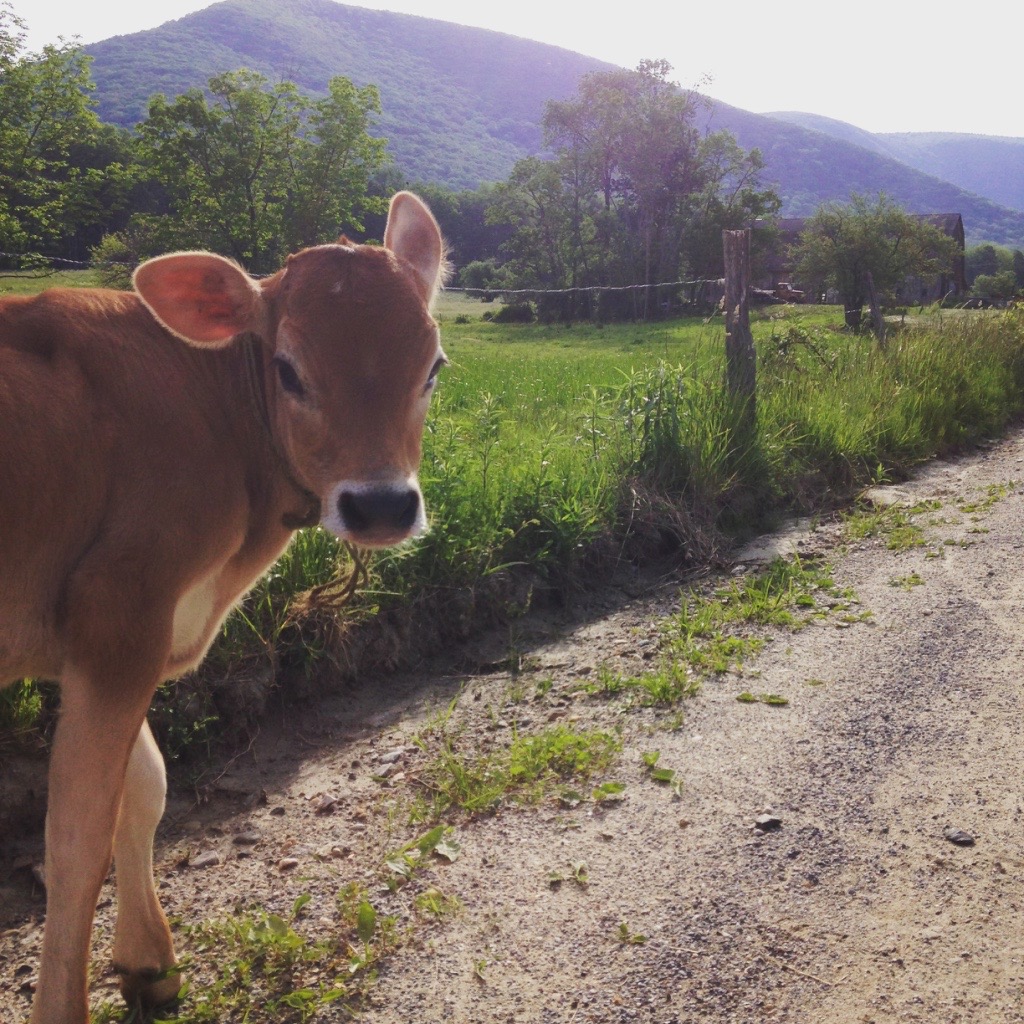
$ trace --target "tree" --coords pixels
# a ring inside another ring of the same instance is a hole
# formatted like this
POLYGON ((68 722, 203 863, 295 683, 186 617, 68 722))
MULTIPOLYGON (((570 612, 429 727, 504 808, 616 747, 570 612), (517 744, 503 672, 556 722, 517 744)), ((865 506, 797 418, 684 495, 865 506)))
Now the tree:
POLYGON ((579 228, 576 215, 576 196, 565 186, 563 161, 545 161, 533 156, 517 162, 508 180, 495 186, 487 216, 491 223, 509 223, 517 227, 503 248, 516 280, 534 287, 553 288, 574 287, 581 283, 581 269, 586 266, 588 248, 578 240, 579 228))
POLYGON ((700 98, 669 80, 670 67, 665 61, 645 61, 634 71, 599 72, 584 76, 574 99, 548 103, 544 119, 545 141, 555 156, 547 161, 531 158, 518 163, 508 181, 495 189, 489 219, 513 225, 514 232, 505 249, 524 285, 564 288, 662 283, 675 280, 686 271, 701 273, 707 266, 721 271, 721 228, 742 226, 778 210, 778 196, 759 185, 762 163, 758 152, 745 153, 727 133, 707 133, 698 126, 700 98))
POLYGON ((342 226, 354 231, 362 231, 365 213, 387 210, 383 197, 373 199, 368 196, 370 176, 386 159, 386 141, 368 134, 373 117, 381 112, 379 93, 373 84, 358 89, 349 79, 339 76, 330 80, 326 97, 312 104, 307 117, 305 130, 298 142, 296 177, 286 218, 288 247, 292 250, 324 241, 337 236, 342 226))
POLYGON ((76 162, 76 151, 80 158, 97 142, 101 124, 92 109, 90 60, 74 42, 47 46, 39 53, 24 53, 25 25, 7 1, 0 3, 0 249, 7 252, 54 254, 77 223, 98 216, 97 196, 104 184, 102 170, 76 162))
POLYGON ((1007 247, 990 243, 983 243, 967 249, 965 253, 965 270, 968 283, 972 283, 978 275, 986 275, 990 276, 1014 270, 1014 253, 1007 247))
POLYGON ((1000 271, 994 274, 977 274, 972 286, 972 293, 990 299, 1009 299, 1016 293, 1017 284, 1013 271, 1000 271))
POLYGON ((892 293, 909 276, 927 276, 943 272, 951 266, 957 251, 956 242, 933 225, 904 211, 882 193, 874 200, 854 194, 848 204, 830 203, 824 205, 811 217, 793 252, 798 278, 814 283, 817 289, 827 284, 837 289, 843 302, 847 326, 858 330, 869 289, 869 276, 879 294, 892 293))
POLYGON ((149 176, 165 190, 169 215, 133 225, 134 234, 159 248, 203 245, 232 256, 255 271, 271 270, 292 249, 337 238, 344 225, 359 229, 363 214, 380 206, 382 199, 366 195, 369 176, 384 161, 386 143, 367 134, 373 115, 380 110, 376 88, 357 89, 346 78, 331 79, 327 97, 311 104, 290 81, 271 85, 256 71, 242 69, 213 77, 209 83, 212 104, 201 90, 193 89, 170 101, 160 94, 151 99, 147 118, 139 127, 141 158, 149 176))
POLYGON ((971 247, 965 254, 965 270, 969 282, 973 282, 974 278, 979 275, 994 275, 1000 270, 996 247, 988 242, 980 245, 971 247))

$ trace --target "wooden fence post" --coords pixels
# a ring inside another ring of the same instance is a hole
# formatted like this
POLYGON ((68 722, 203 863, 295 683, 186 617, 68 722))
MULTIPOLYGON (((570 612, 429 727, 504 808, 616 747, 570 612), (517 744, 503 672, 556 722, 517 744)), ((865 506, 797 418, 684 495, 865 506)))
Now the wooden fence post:
POLYGON ((880 348, 884 350, 886 346, 886 331, 884 319, 879 303, 871 271, 865 271, 865 282, 868 294, 873 330, 879 343, 880 348))
POLYGON ((756 358, 749 322, 748 299, 750 276, 750 230, 723 230, 723 240, 725 271, 725 301, 727 384, 729 391, 741 404, 741 424, 744 429, 752 430, 756 422, 756 358))

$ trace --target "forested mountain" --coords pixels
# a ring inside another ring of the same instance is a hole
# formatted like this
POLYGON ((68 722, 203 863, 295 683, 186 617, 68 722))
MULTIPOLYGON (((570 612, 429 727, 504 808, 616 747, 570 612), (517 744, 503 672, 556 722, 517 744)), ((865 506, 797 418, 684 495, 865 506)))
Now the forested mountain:
MULTIPOLYGON (((408 15, 368 10, 324 0, 223 0, 206 9, 154 29, 89 45, 101 118, 130 127, 144 118, 149 95, 159 91, 170 97, 206 83, 213 74, 241 67, 252 67, 272 80, 289 79, 311 94, 321 94, 332 75, 345 75, 358 85, 377 84, 384 109, 376 131, 388 139, 391 156, 408 181, 437 183, 459 190, 506 178, 516 160, 541 149, 540 120, 547 100, 571 97, 582 74, 611 66, 573 52, 510 35, 408 15)), ((823 201, 882 190, 911 212, 960 212, 969 238, 1024 248, 1024 141, 959 135, 874 135, 830 119, 798 114, 757 115, 711 101, 705 116, 710 127, 729 129, 746 149, 758 145, 766 159, 766 180, 776 182, 788 217, 809 214, 823 201)), ((651 58, 659 56, 657 40, 653 38, 651 58)))
MULTIPOLYGON (((872 195, 882 191, 912 213, 961 213, 969 245, 987 241, 1018 248, 1024 240, 1024 213, 937 176, 934 172, 926 173, 893 154, 901 148, 886 143, 887 136, 874 136, 850 125, 810 115, 757 115, 716 102, 711 117, 711 126, 730 130, 745 148, 760 147, 770 176, 778 182, 784 199, 784 216, 809 216, 822 202, 831 199, 846 200, 851 192, 872 195), (829 122, 829 131, 791 122, 794 116, 811 123, 829 122)), ((964 163, 973 164, 978 177, 984 175, 984 150, 972 157, 968 146, 962 149, 964 163)), ((946 136, 968 140, 982 137, 946 136)))
POLYGON ((392 157, 411 179, 467 188, 506 177, 517 158, 540 149, 540 117, 546 100, 572 95, 582 74, 610 66, 569 51, 505 34, 414 16, 369 10, 324 0, 224 0, 208 8, 152 30, 112 38, 85 48, 92 57, 99 115, 105 120, 130 127, 144 118, 149 95, 159 91, 171 98, 191 87, 204 86, 212 75, 241 67, 256 69, 273 81, 287 78, 311 93, 322 93, 330 77, 343 74, 359 86, 374 84, 380 89, 383 111, 377 131, 389 140, 392 157))
POLYGON ((874 134, 837 120, 804 113, 785 112, 768 115, 803 127, 817 130, 893 158, 918 170, 951 183, 1014 210, 1024 212, 1024 138, 1004 137, 957 133, 919 132, 874 134))

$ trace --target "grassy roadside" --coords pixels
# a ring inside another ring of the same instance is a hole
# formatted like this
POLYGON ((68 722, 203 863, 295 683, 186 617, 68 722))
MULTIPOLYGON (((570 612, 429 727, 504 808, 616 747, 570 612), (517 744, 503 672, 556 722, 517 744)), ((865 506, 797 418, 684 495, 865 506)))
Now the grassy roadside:
POLYGON ((759 359, 758 430, 750 439, 737 434, 735 411, 724 393, 723 330, 720 321, 694 318, 649 325, 499 325, 460 315, 441 324, 451 361, 428 426, 422 478, 433 528, 420 542, 376 558, 367 584, 340 621, 313 612, 297 627, 288 617, 292 593, 323 583, 346 560, 331 539, 317 530, 305 533, 228 628, 212 662, 217 672, 244 662, 247 652, 275 650, 279 665, 314 673, 319 663, 349 671, 407 663, 434 647, 462 639, 481 624, 517 615, 546 590, 563 596, 605 574, 618 561, 674 557, 705 565, 735 536, 762 527, 779 512, 819 510, 840 505, 868 483, 901 477, 921 461, 998 432, 1021 411, 1024 377, 1024 318, 1015 313, 997 317, 942 316, 896 335, 885 354, 871 341, 834 329, 840 318, 836 310, 788 307, 765 314, 754 326, 759 359))
MULTIPOLYGON (((654 324, 501 325, 481 318, 481 304, 445 295, 438 312, 450 358, 427 429, 422 480, 432 526, 425 539, 374 559, 366 584, 339 616, 329 582, 351 569, 347 553, 323 530, 305 530, 227 624, 202 671, 159 694, 154 719, 170 760, 206 755, 216 739, 237 739, 262 713, 278 680, 299 696, 358 671, 403 665, 486 624, 520 614, 544 591, 565 595, 606 573, 618 561, 673 557, 700 564, 712 561, 732 535, 757 529, 783 509, 815 510, 840 504, 865 483, 902 476, 917 462, 999 431, 1021 410, 1024 379, 1024 317, 1014 311, 999 316, 935 313, 894 334, 884 354, 871 339, 846 335, 837 309, 826 307, 772 307, 754 319, 759 366, 758 423, 754 437, 739 435, 736 414, 722 388, 724 329, 720 319, 683 318, 654 324)), ((40 716, 40 698, 31 688, 19 687, 0 694, 0 740, 27 733, 40 716)))

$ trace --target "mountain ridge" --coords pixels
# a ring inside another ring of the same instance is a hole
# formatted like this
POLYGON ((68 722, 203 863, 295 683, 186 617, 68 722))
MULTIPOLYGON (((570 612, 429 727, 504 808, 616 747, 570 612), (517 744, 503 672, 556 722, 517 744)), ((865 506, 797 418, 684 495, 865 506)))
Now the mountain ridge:
POLYGON ((798 112, 774 112, 766 116, 849 140, 855 136, 865 148, 877 147, 878 151, 905 164, 1011 209, 1024 212, 1024 138, 977 133, 923 132, 873 133, 831 118, 798 112))
MULTIPOLYGON (((273 80, 290 79, 310 94, 322 94, 330 77, 343 74, 358 85, 377 84, 384 108, 374 133, 387 137, 394 160, 410 183, 435 183, 459 190, 506 179, 516 160, 543 152, 541 121, 545 102, 573 96, 582 74, 616 67, 573 51, 520 37, 419 16, 366 9, 325 0, 223 0, 209 7, 142 32, 114 37, 83 47, 92 58, 98 112, 104 120, 131 127, 144 117, 149 96, 159 91, 171 97, 189 88, 204 87, 212 75, 247 66, 273 80)), ((709 98, 708 127, 729 129, 744 148, 760 147, 766 159, 766 181, 777 184, 786 217, 808 215, 823 202, 882 191, 913 213, 961 212, 969 242, 988 241, 1024 248, 1024 140, 939 134, 940 139, 876 135, 830 118, 796 112, 757 115, 709 98), (963 139, 983 139, 972 149, 963 139)))

